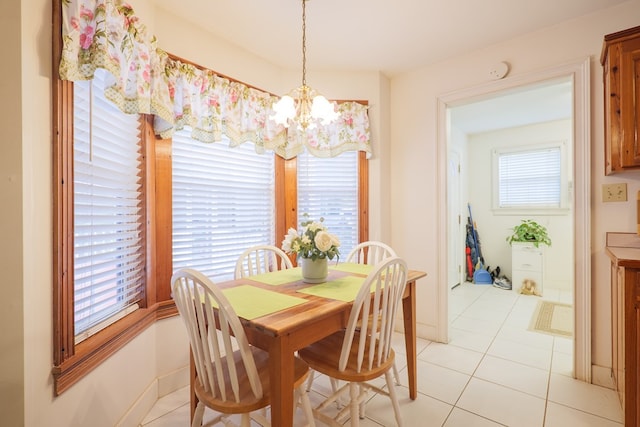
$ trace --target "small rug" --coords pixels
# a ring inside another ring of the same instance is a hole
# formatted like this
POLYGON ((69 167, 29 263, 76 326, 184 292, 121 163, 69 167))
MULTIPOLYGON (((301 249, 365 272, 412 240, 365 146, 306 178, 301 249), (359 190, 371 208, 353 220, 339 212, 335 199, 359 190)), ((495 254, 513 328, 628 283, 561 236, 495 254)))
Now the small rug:
POLYGON ((533 314, 530 325, 529 330, 562 337, 573 338, 573 305, 550 301, 540 300, 533 314))

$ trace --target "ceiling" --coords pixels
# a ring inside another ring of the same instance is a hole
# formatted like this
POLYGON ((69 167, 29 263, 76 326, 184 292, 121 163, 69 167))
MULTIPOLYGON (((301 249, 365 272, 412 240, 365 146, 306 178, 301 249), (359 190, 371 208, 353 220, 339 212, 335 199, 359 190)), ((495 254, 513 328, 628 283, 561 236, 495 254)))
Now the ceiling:
MULTIPOLYGON (((307 0, 307 68, 328 71, 380 71, 391 77, 396 74, 421 68, 430 64, 527 33, 543 29, 567 20, 622 3, 627 0, 393 0, 307 0)), ((160 0, 150 0, 153 4, 185 19, 230 42, 283 68, 301 68, 302 11, 301 0, 160 0)))
MULTIPOLYGON (((311 71, 379 71, 391 77, 512 38, 559 24, 565 21, 622 3, 626 0, 379 0, 307 0, 307 69, 311 71)), ((278 66, 289 69, 301 69, 302 55, 302 0, 181 0, 177 9, 175 0, 149 0, 156 6, 171 12, 215 35, 278 66)), ((462 132, 470 134, 572 117, 572 86, 570 81, 546 83, 497 94, 488 99, 456 107, 451 110, 452 123, 462 132)))

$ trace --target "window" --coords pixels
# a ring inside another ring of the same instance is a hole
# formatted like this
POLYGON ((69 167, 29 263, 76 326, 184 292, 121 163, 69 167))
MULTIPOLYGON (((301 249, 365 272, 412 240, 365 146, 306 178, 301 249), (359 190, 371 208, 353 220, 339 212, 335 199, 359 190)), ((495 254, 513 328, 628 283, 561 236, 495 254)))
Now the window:
POLYGON ((566 208, 568 197, 567 169, 566 164, 566 142, 558 142, 531 147, 514 149, 497 149, 493 151, 494 171, 494 209, 520 214, 524 210, 554 210, 566 208))
POLYGON ((155 230, 148 225, 155 212, 148 194, 153 194, 154 177, 147 165, 154 160, 153 145, 146 140, 152 138, 150 117, 124 114, 104 97, 103 83, 104 71, 97 70, 94 80, 77 82, 58 81, 54 93, 54 217, 54 287, 53 291, 54 357, 53 373, 55 393, 60 394, 158 318, 175 313, 175 307, 167 307, 162 315, 157 312, 157 295, 163 286, 156 286, 154 279, 154 244, 155 230))
POLYGON ((275 228, 275 203, 274 154, 256 154, 253 144, 245 144, 234 148, 222 143, 207 144, 191 139, 186 129, 174 134, 172 145, 173 161, 173 270, 185 267, 195 268, 207 275, 215 282, 232 279, 237 258, 248 247, 259 244, 274 244, 275 228))
POLYGON ((125 115, 104 97, 104 70, 97 70, 95 78, 91 81, 77 82, 74 86, 74 139, 73 143, 74 197, 73 211, 74 215, 74 324, 76 343, 90 336, 134 308, 144 295, 145 275, 145 237, 144 233, 145 213, 143 198, 143 181, 142 142, 140 136, 138 115, 125 115))
POLYGON ((337 235, 341 243, 340 250, 341 256, 346 256, 359 242, 359 185, 358 152, 346 152, 332 158, 320 158, 312 156, 305 152, 297 156, 298 204, 298 221, 302 219, 302 214, 307 213, 315 220, 323 217, 331 232, 337 235))

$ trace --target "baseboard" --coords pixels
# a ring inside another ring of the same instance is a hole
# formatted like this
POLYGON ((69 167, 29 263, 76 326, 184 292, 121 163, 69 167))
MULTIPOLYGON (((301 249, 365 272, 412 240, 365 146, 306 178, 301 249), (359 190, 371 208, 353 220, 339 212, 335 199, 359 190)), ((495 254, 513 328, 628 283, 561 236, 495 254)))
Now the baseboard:
POLYGON ((138 399, 134 402, 132 406, 124 415, 116 425, 118 427, 138 427, 146 415, 154 405, 158 399, 158 387, 157 385, 158 381, 156 378, 144 391, 138 399))
POLYGON ((157 379, 158 383, 158 396, 159 398, 169 394, 188 385, 189 383, 189 366, 185 366, 176 370, 157 379))
POLYGON ((154 406, 158 399, 188 385, 189 383, 189 365, 157 378, 148 386, 115 426, 120 427, 138 427, 145 417, 154 406))
POLYGON ((592 384, 604 387, 611 389, 615 389, 615 386, 612 374, 611 368, 596 365, 592 365, 592 384))

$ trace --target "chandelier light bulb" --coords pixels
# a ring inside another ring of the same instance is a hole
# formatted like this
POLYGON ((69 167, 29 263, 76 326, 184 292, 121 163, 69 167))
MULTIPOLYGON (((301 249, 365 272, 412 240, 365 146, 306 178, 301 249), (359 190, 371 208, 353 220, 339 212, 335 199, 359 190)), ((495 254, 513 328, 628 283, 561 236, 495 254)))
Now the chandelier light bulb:
POLYGON ((320 123, 327 125, 336 120, 341 115, 336 109, 335 104, 327 100, 324 96, 320 95, 313 89, 306 85, 306 0, 302 0, 302 32, 303 36, 302 41, 302 86, 292 91, 290 95, 286 95, 273 104, 272 108, 275 113, 269 117, 276 123, 288 128, 293 125, 300 130, 309 130, 313 129, 320 123))

